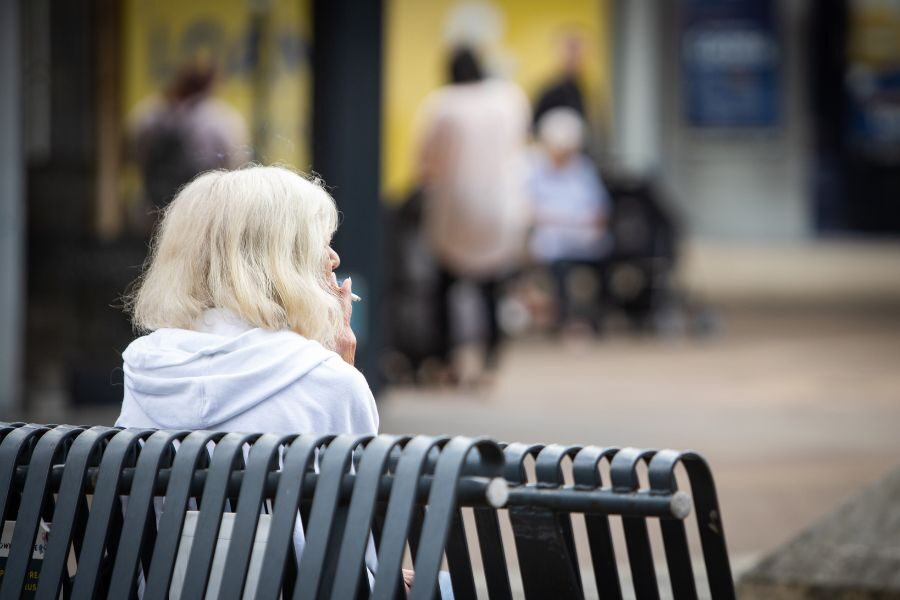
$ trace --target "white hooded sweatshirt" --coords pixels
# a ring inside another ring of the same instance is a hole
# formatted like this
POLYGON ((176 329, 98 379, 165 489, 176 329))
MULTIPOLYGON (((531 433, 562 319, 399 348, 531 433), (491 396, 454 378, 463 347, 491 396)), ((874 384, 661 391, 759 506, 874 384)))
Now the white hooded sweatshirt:
POLYGON ((363 375, 332 351, 292 331, 272 331, 252 327, 227 310, 213 309, 206 311, 194 330, 164 328, 135 339, 124 352, 124 399, 117 426, 191 430, 319 434, 377 434, 378 416, 373 396, 363 375))

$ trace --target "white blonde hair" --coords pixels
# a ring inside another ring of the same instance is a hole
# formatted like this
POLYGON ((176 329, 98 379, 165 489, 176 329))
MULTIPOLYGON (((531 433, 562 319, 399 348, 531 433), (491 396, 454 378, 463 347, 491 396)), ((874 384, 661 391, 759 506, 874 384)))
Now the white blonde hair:
POLYGON ((253 326, 272 330, 290 329, 331 348, 343 324, 340 301, 326 273, 327 247, 337 227, 338 213, 333 199, 317 180, 311 180, 283 167, 253 165, 233 171, 214 171, 201 174, 182 189, 166 209, 154 241, 143 277, 137 282, 129 302, 135 326, 143 331, 164 328, 192 329, 204 311, 213 308, 228 309, 253 326))

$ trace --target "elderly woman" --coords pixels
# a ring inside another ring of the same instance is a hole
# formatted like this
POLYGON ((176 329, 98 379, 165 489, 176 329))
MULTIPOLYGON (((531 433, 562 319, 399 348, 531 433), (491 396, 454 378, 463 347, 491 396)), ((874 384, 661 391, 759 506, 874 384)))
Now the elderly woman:
MULTIPOLYGON (((251 166, 234 171, 213 171, 202 174, 185 186, 165 210, 146 271, 136 287, 130 302, 135 327, 150 332, 132 342, 124 352, 124 399, 117 426, 194 430, 320 434, 376 434, 379 423, 373 396, 363 375, 353 367, 356 343, 350 324, 352 292, 349 278, 339 286, 334 271, 341 261, 330 245, 338 220, 335 203, 320 184, 280 167, 251 166)), ((293 542, 299 557, 305 542, 299 519, 293 542)), ((370 547, 366 557, 370 572, 375 569, 374 548, 370 547)))
MULTIPOLYGON (((378 418, 373 396, 363 375, 353 367, 357 341, 350 327, 352 292, 349 278, 339 285, 334 273, 341 261, 330 245, 338 221, 335 203, 321 185, 284 168, 253 166, 233 171, 212 171, 199 176, 182 189, 165 211, 146 272, 136 287, 131 304, 135 326, 150 333, 134 340, 124 352, 125 393, 117 426, 196 430, 320 434, 377 434, 378 418)), ((447 573, 440 573, 441 598, 454 597, 447 573)), ((370 580, 377 564, 371 539, 366 557, 370 580)), ((305 543, 299 521, 293 538, 298 557, 305 543)), ((414 574, 404 569, 404 582, 409 589, 414 574)))
POLYGON ((334 272, 341 260, 329 244, 338 224, 335 203, 321 185, 284 168, 255 166, 233 171, 214 171, 203 174, 184 187, 165 211, 146 271, 131 298, 134 326, 149 333, 132 342, 124 353, 124 399, 117 426, 285 433, 376 434, 379 421, 373 397, 364 376, 353 367, 356 341, 350 325, 352 287, 349 279, 338 285, 334 272))

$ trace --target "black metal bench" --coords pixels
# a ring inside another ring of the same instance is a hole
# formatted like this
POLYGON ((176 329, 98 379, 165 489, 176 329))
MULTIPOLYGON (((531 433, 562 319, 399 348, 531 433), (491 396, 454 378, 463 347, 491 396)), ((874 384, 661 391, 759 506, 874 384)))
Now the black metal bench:
POLYGON ((185 432, 23 424, 0 424, 0 508, 5 520, 0 598, 130 598, 142 590, 143 598, 202 598, 212 585, 218 598, 403 598, 401 571, 407 550, 416 570, 410 598, 435 598, 440 570, 447 569, 456 598, 573 598, 586 597, 585 583, 593 581, 600 598, 620 598, 632 588, 636 598, 659 598, 660 590, 648 523, 658 520, 669 583, 662 589, 676 598, 734 598, 734 590, 712 476, 704 460, 694 453, 553 445, 498 444, 486 439, 416 436, 326 436, 185 432), (694 503, 705 569, 694 571, 685 523, 694 503), (299 565, 294 554, 295 523, 300 515, 306 542, 299 565), (365 558, 370 538, 377 549, 378 563, 369 586, 365 558), (617 554, 610 518, 620 518, 625 552, 617 554), (571 515, 582 515, 588 549, 581 548, 571 515), (675 468, 683 464, 691 494, 676 489, 675 468), (226 548, 219 539, 227 521, 231 531, 226 548), (185 537, 189 520, 194 534, 189 547, 185 537), (630 576, 618 567, 627 554, 630 576), (259 538, 265 520, 268 539, 259 538))

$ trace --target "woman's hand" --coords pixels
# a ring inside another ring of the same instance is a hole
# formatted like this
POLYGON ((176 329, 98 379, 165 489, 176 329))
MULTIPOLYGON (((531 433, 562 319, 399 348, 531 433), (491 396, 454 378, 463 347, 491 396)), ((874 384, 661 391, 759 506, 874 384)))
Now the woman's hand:
POLYGON ((357 342, 356 337, 350 325, 352 310, 352 292, 351 290, 352 282, 349 276, 338 289, 338 293, 343 311, 344 322, 344 326, 335 343, 335 350, 341 357, 346 362, 352 366, 355 362, 355 355, 357 347, 357 342))

